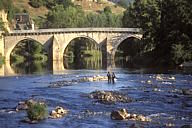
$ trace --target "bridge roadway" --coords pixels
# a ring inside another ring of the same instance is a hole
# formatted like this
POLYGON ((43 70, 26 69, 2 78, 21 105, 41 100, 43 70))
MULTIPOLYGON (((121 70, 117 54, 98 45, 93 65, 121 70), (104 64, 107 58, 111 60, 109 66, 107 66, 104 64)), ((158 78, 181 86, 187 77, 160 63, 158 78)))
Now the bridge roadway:
POLYGON ((122 42, 128 38, 135 38, 140 39, 142 38, 142 34, 140 29, 138 28, 65 28, 59 29, 49 29, 27 30, 13 30, 8 33, 2 33, 0 40, 0 55, 1 53, 5 57, 6 63, 10 64, 10 56, 13 49, 15 48, 18 43, 24 40, 34 40, 38 42, 43 45, 43 46, 47 52, 49 57, 50 58, 48 59, 53 61, 53 70, 56 71, 64 70, 63 61, 63 55, 65 52, 65 50, 72 40, 73 40, 80 37, 87 38, 97 43, 100 48, 102 51, 103 55, 106 55, 106 59, 109 66, 110 65, 114 64, 114 58, 116 51, 118 47, 122 42))

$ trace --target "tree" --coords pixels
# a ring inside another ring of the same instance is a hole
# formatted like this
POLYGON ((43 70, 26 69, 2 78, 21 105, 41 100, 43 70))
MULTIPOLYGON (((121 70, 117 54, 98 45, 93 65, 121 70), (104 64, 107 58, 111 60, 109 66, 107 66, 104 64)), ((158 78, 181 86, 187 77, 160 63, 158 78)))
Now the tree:
POLYGON ((15 8, 14 8, 12 0, 1 0, 0 3, 0 10, 6 10, 4 11, 8 13, 8 20, 11 21, 12 20, 14 16, 15 8))
POLYGON ((85 14, 85 12, 81 8, 73 6, 65 7, 62 5, 57 5, 48 13, 47 17, 47 21, 48 27, 55 28, 75 27, 121 27, 122 23, 121 21, 121 17, 122 16, 113 14, 109 8, 107 9, 106 7, 105 11, 98 14, 97 13, 93 13, 85 14))
POLYGON ((85 16, 82 10, 81 9, 70 6, 66 8, 62 5, 58 5, 50 12, 49 13, 47 17, 48 27, 60 28, 67 27, 81 27, 84 23, 84 18, 85 16))
POLYGON ((110 7, 108 6, 104 8, 104 13, 112 13, 112 11, 110 7))
POLYGON ((43 1, 44 2, 43 0, 30 0, 29 3, 32 7, 37 8, 38 8, 44 5, 43 1))
POLYGON ((162 63, 162 65, 167 65, 178 64, 178 58, 183 61, 179 62, 180 63, 186 60, 192 60, 190 56, 192 49, 191 50, 192 40, 192 33, 191 35, 192 27, 192 15, 191 11, 192 5, 192 1, 188 0, 160 0, 162 1, 156 0, 137 0, 130 4, 128 8, 125 12, 123 18, 123 27, 137 27, 142 28, 144 35, 143 39, 146 44, 145 47, 149 48, 147 51, 151 50, 154 52, 153 56, 157 63, 162 63), (180 56, 177 52, 182 53, 183 50, 188 54, 180 56))

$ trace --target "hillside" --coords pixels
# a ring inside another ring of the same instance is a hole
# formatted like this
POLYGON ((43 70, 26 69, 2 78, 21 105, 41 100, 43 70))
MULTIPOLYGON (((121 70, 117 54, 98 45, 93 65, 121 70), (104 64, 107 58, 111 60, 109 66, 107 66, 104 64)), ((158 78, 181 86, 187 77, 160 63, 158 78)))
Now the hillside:
MULTIPOLYGON (((101 11, 107 6, 111 7, 113 13, 122 14, 125 9, 121 7, 116 5, 115 3, 111 2, 107 1, 109 2, 101 3, 90 2, 80 1, 75 1, 74 4, 77 5, 81 6, 85 12, 97 12, 101 11)), ((39 17, 45 17, 45 16, 48 12, 49 11, 46 7, 34 8, 29 5, 29 0, 13 0, 13 2, 14 6, 20 10, 21 11, 25 10, 29 13, 33 20, 34 19, 35 19, 39 17)))
POLYGON ((108 1, 108 2, 99 3, 93 2, 79 1, 77 1, 73 2, 77 5, 83 6, 81 7, 85 10, 83 11, 93 12, 97 12, 102 11, 105 7, 109 6, 112 10, 113 13, 121 14, 123 13, 125 9, 112 2, 108 1))
POLYGON ((28 4, 29 0, 13 0, 13 2, 14 6, 20 10, 21 11, 25 10, 29 13, 33 20, 34 19, 38 17, 38 16, 43 17, 48 13, 48 9, 46 7, 34 8, 32 7, 28 4))

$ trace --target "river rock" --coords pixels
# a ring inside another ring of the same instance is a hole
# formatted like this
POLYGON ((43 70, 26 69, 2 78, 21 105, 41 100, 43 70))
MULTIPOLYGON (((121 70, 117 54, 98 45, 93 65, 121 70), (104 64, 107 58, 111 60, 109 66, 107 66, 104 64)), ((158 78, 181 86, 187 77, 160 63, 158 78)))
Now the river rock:
POLYGON ((140 114, 133 114, 127 113, 129 112, 125 109, 119 109, 121 110, 116 110, 111 112, 111 119, 116 120, 126 120, 124 119, 139 121, 146 122, 150 122, 151 120, 151 119, 140 114))
POLYGON ((186 125, 181 126, 181 128, 192 128, 192 125, 190 124, 186 125))
POLYGON ((70 85, 75 84, 75 82, 69 81, 58 81, 54 82, 51 82, 49 86, 49 87, 54 88, 56 88, 66 86, 72 86, 70 85))
POLYGON ((97 75, 98 76, 89 77, 85 77, 78 80, 76 81, 83 82, 88 82, 101 81, 107 81, 108 80, 107 76, 103 76, 97 75))
POLYGON ((106 104, 111 103, 120 102, 127 103, 132 102, 132 99, 126 96, 124 96, 124 95, 117 92, 109 91, 93 91, 95 92, 91 92, 89 95, 89 97, 94 99, 98 99, 98 102, 103 103, 108 103, 106 104))
POLYGON ((89 77, 85 77, 78 79, 74 79, 70 81, 64 81, 66 80, 61 81, 51 82, 49 86, 49 87, 54 88, 62 87, 67 86, 71 86, 81 82, 88 82, 103 81, 107 81, 108 80, 107 76, 103 76, 97 75, 98 76, 89 77))
POLYGON ((129 115, 126 109, 121 109, 117 111, 112 111, 111 114, 111 119, 116 120, 122 120, 126 119, 130 117, 130 113, 129 115))
POLYGON ((163 78, 159 73, 156 77, 156 80, 161 81, 163 80, 163 78))
POLYGON ((36 102, 36 101, 32 99, 31 99, 24 101, 20 101, 16 107, 16 111, 25 110, 29 109, 28 108, 28 105, 31 104, 37 103, 36 102))
POLYGON ((192 97, 192 89, 182 89, 183 96, 184 95, 191 95, 192 97))
POLYGON ((53 109, 50 114, 50 118, 51 118, 55 119, 64 117, 68 112, 69 111, 63 108, 64 107, 57 106, 54 111, 53 109))

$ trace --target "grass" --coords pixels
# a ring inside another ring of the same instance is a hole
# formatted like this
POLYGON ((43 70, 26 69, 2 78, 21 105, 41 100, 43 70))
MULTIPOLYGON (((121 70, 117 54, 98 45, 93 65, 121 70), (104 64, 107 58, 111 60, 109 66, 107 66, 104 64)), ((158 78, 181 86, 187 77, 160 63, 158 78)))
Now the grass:
POLYGON ((29 107, 27 111, 27 115, 30 120, 33 121, 39 121, 47 118, 48 114, 47 106, 44 104, 38 102, 36 103, 32 103, 28 104, 28 108, 29 107))

